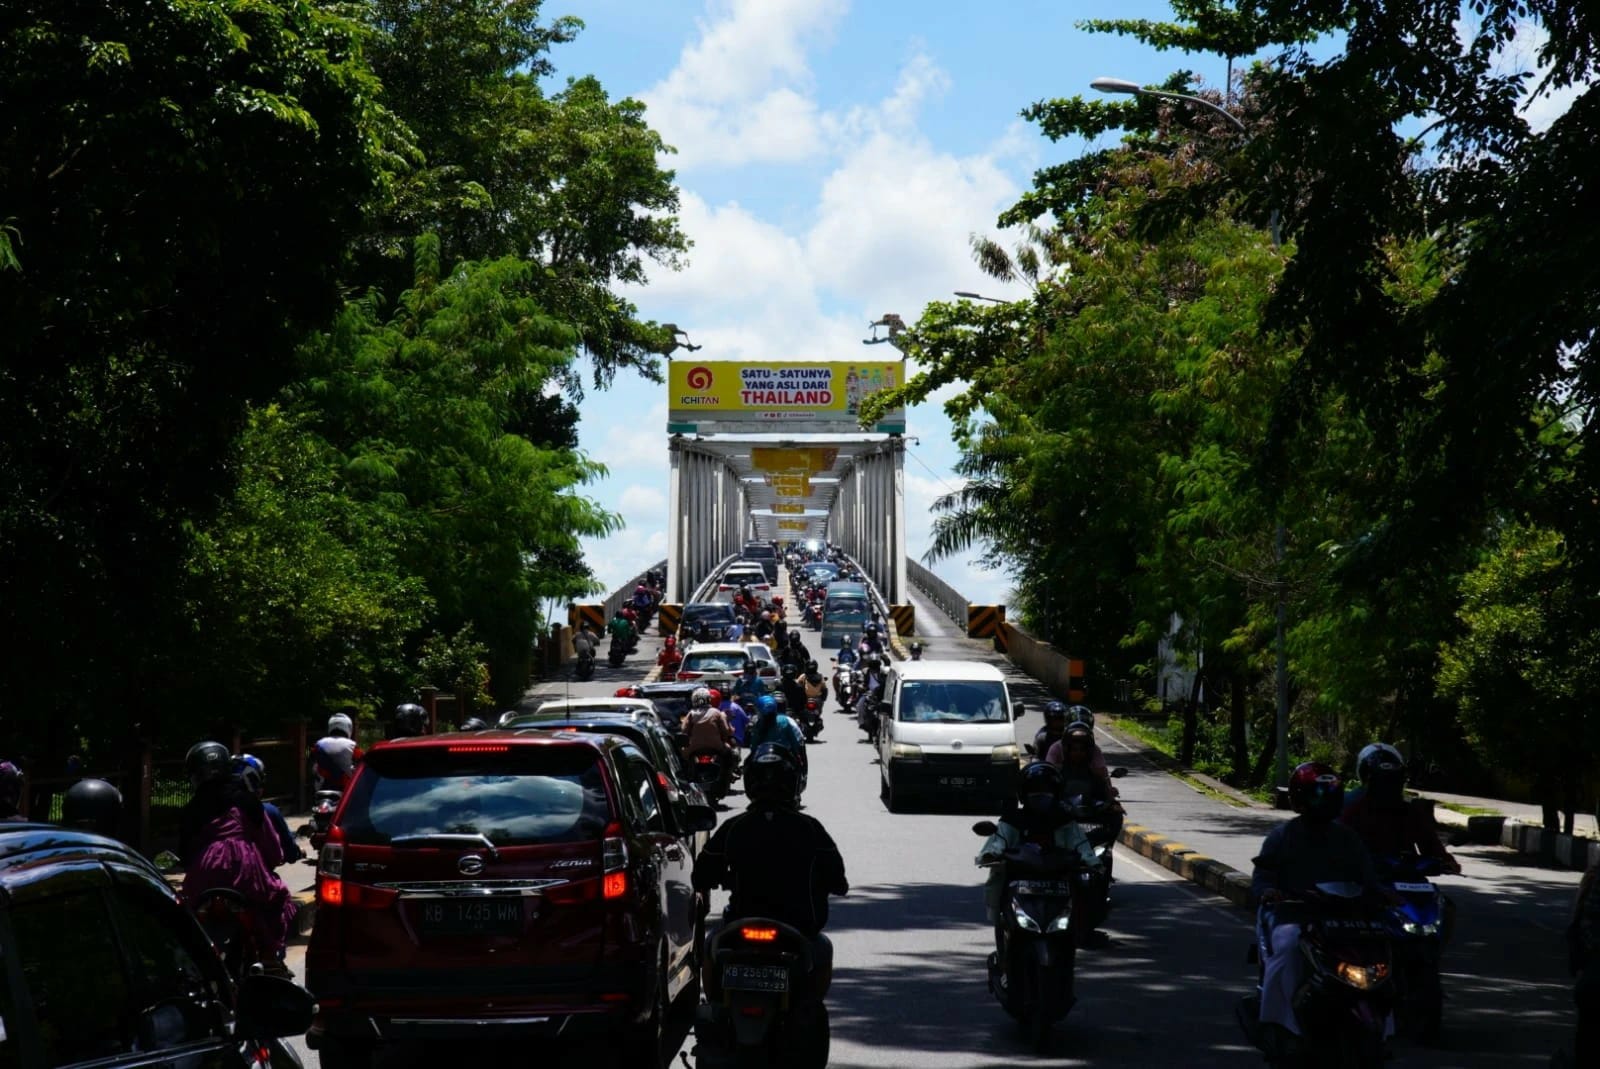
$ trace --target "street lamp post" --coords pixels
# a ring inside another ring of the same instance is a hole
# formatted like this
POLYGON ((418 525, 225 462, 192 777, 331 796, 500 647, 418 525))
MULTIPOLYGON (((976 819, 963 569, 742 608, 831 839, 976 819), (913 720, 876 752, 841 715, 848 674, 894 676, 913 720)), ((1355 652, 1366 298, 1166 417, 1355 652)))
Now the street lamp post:
MULTIPOLYGON (((1282 567, 1285 552, 1286 528, 1280 517, 1276 526, 1274 556, 1278 571, 1275 635, 1276 661, 1275 786, 1281 790, 1288 785, 1288 684, 1286 642, 1286 604, 1282 567)), ((1168 90, 1152 89, 1126 79, 1101 77, 1090 82, 1091 88, 1104 92, 1157 97, 1180 100, 1202 106, 1225 117, 1249 140, 1249 132, 1242 120, 1224 107, 1197 95, 1168 90)), ((1269 221, 1269 231, 1275 250, 1281 248, 1280 217, 1278 210, 1274 206, 1269 221)))
POLYGON ((1012 303, 1004 299, 991 297, 968 291, 954 291, 953 295, 964 299, 982 301, 1000 304, 1012 303))

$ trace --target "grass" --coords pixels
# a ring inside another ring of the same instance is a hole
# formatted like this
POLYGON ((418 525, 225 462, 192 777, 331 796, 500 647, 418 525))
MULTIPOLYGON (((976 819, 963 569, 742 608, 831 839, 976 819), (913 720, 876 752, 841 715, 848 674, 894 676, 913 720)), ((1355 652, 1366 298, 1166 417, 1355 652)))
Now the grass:
MULTIPOLYGON (((1505 815, 1496 809, 1439 800, 1434 800, 1434 805, 1469 817, 1495 817, 1505 815)), ((1412 792, 1411 797, 1419 797, 1412 792)))
MULTIPOLYGON (((1172 722, 1164 726, 1159 726, 1133 718, 1113 718, 1116 729, 1135 738, 1176 761, 1178 735, 1172 730, 1172 722)), ((1237 808, 1243 808, 1244 804, 1238 798, 1218 790, 1201 780, 1180 770, 1170 773, 1203 794, 1237 808)), ((1215 777, 1222 770, 1209 767, 1203 762, 1196 762, 1196 770, 1215 777)), ((1268 788, 1266 797, 1261 800, 1270 802, 1272 794, 1268 788)))

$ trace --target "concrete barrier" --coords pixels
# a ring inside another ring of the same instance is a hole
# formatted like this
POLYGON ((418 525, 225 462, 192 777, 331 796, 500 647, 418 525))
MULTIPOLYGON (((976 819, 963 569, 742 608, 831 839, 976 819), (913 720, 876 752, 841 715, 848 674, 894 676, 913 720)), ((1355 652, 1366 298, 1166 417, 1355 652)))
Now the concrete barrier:
POLYGON ((989 605, 968 605, 966 631, 969 638, 994 638, 1004 620, 1005 606, 989 605))

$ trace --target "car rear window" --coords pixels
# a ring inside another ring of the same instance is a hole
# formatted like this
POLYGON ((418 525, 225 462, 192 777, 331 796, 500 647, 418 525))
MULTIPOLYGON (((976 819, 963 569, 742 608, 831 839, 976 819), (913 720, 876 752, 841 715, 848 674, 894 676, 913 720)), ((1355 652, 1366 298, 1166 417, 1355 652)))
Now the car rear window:
POLYGON ((769 545, 747 545, 742 552, 742 556, 748 558, 775 559, 777 555, 775 550, 769 545))
POLYGON ((401 836, 439 834, 482 834, 497 846, 533 845, 600 839, 610 818, 610 805, 596 752, 587 746, 498 746, 492 743, 463 743, 456 746, 369 753, 365 770, 356 782, 340 823, 347 843, 381 845, 401 836))
POLYGON ((698 623, 702 621, 709 623, 733 623, 734 613, 731 604, 723 603, 693 603, 684 607, 681 616, 682 623, 698 623))
POLYGON ((675 719, 679 719, 686 714, 689 706, 689 698, 685 697, 654 697, 650 699, 656 707, 658 714, 675 719))
POLYGON ((697 653, 692 651, 684 657, 680 670, 703 672, 742 672, 748 657, 742 652, 720 653, 710 652, 697 653))

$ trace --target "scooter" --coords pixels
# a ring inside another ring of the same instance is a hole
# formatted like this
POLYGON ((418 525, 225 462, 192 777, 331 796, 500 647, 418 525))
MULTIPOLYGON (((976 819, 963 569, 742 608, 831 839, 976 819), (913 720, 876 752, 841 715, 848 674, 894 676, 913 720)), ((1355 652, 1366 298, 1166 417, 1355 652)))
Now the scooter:
MULTIPOLYGON (((979 860, 984 867, 1003 866, 1004 887, 999 910, 999 947, 988 959, 988 988, 1009 1015, 1023 1025, 1037 1054, 1047 1052, 1055 1022, 1066 1017, 1075 1003, 1075 924, 1076 885, 1089 875, 1071 853, 1034 842, 1027 842, 993 860, 979 860)), ((988 838, 999 830, 994 821, 981 821, 971 826, 974 833, 988 838)))
POLYGON ((1383 857, 1375 860, 1381 877, 1401 900, 1389 910, 1389 933, 1392 941, 1396 1022, 1398 1030, 1413 1033, 1425 1043, 1437 1043, 1441 1032, 1443 995, 1439 963, 1443 945, 1444 896, 1438 886, 1427 878, 1444 872, 1439 859, 1414 855, 1409 857, 1383 857))
POLYGON ((342 797, 342 792, 335 790, 319 790, 315 792, 311 811, 310 842, 313 851, 319 852, 327 840, 333 817, 342 797))
POLYGON ((821 713, 821 699, 811 698, 804 703, 804 709, 798 713, 796 718, 808 743, 814 741, 824 728, 824 723, 821 713))
POLYGON ((788 1069, 824 1069, 828 1062, 830 1033, 823 978, 814 970, 812 941, 799 931, 774 919, 754 917, 727 921, 710 941, 706 1001, 696 1009, 694 1056, 696 1069, 742 1069, 767 1066, 788 1069))
POLYGON ((236 890, 229 888, 215 888, 202 893, 192 906, 196 918, 216 949, 226 971, 236 982, 261 961, 254 929, 254 918, 244 897, 236 890))
POLYGON ((701 786, 708 800, 714 804, 721 801, 728 793, 730 786, 732 758, 720 750, 702 748, 688 753, 689 772, 692 779, 701 786))
POLYGON ((608 662, 612 668, 620 668, 624 663, 629 651, 625 642, 616 636, 612 638, 608 651, 608 662))
POLYGON ((1259 966, 1256 993, 1241 1000, 1235 1012, 1247 1037, 1275 1066, 1295 1064, 1342 1069, 1380 1069, 1385 1063, 1385 1032, 1394 997, 1388 912, 1356 883, 1323 883, 1297 900, 1262 907, 1258 912, 1257 935, 1248 959, 1259 966), (1293 999, 1301 1035, 1260 1022, 1261 982, 1274 924, 1293 919, 1302 924, 1299 945, 1293 952, 1306 958, 1305 976, 1293 999))
POLYGON ((576 680, 587 681, 593 678, 595 667, 595 658, 593 650, 586 648, 578 653, 574 671, 576 680))
POLYGON ((880 701, 871 695, 867 694, 864 687, 861 696, 857 701, 856 706, 858 725, 865 734, 869 743, 876 745, 881 725, 880 701))

